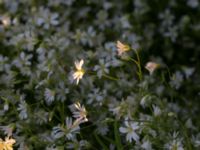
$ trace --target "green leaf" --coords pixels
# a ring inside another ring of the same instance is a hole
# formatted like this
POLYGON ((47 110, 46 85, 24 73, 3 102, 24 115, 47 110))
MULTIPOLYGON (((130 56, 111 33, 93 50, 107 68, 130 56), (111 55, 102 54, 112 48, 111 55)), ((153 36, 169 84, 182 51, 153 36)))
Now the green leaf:
POLYGON ((121 141, 121 140, 120 136, 119 131, 117 120, 115 120, 114 125, 114 129, 115 141, 117 148, 117 150, 122 150, 123 148, 121 141))
POLYGON ((102 146, 104 150, 109 150, 109 149, 103 142, 95 132, 94 135, 98 143, 102 146))

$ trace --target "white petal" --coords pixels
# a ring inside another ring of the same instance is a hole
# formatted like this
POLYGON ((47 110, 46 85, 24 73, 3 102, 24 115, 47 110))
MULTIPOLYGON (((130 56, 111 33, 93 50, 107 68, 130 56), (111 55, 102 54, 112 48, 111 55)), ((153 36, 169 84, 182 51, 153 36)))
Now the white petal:
POLYGON ((79 67, 79 62, 77 61, 75 61, 75 66, 77 70, 79 67))
POLYGON ((127 129, 128 128, 120 127, 119 130, 121 133, 127 133, 128 132, 127 129))
POLYGON ((82 68, 83 63, 84 65, 84 60, 82 58, 79 65, 80 65, 80 68, 82 68))
POLYGON ((131 134, 133 139, 137 142, 139 140, 139 136, 134 132, 131 134))
POLYGON ((139 128, 138 123, 132 123, 131 126, 132 129, 135 130, 139 128))
POLYGON ((127 134, 126 136, 126 140, 130 142, 132 142, 132 138, 131 134, 127 134))
POLYGON ((77 80, 76 84, 78 85, 79 82, 79 78, 77 78, 77 80))

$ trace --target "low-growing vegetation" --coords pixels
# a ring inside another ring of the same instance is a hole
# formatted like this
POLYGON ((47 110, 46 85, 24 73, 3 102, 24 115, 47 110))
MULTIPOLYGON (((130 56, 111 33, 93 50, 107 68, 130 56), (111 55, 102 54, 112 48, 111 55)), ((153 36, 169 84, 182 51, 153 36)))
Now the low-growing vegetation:
POLYGON ((200 4, 198 0, 167 0, 163 1, 151 0, 126 0, 122 1, 116 0, 112 1, 104 0, 0 0, 0 150, 71 150, 163 150, 200 150, 200 122, 199 118, 200 110, 200 82, 199 69, 200 47, 199 43, 200 35, 200 4))

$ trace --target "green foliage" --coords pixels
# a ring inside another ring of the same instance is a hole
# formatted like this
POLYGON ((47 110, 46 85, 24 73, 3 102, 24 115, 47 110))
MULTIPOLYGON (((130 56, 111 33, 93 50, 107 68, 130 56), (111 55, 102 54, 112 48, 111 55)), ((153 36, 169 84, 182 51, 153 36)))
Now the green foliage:
POLYGON ((191 150, 200 148, 200 134, 199 107, 200 87, 199 68, 200 48, 199 44, 200 34, 200 24, 199 19, 200 9, 199 0, 168 0, 164 1, 152 0, 127 0, 123 1, 93 0, 80 1, 76 0, 22 0, 18 1, 6 0, 0 0, 0 140, 0 146, 7 135, 15 140, 14 149, 43 149, 48 150, 81 149, 115 149, 120 150, 124 149, 147 150, 158 149, 181 150, 185 149, 191 150))

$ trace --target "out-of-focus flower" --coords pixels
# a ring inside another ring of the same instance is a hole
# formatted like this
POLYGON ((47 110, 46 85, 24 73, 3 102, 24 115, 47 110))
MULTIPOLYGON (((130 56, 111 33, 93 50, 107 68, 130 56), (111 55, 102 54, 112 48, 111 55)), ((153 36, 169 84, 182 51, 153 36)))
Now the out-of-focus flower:
POLYGON ((145 66, 145 67, 149 72, 150 74, 154 74, 153 73, 156 69, 160 67, 160 64, 153 62, 148 62, 145 66))
POLYGON ((3 149, 4 148, 4 144, 1 140, 0 142, 0 149, 3 149))
POLYGON ((184 150, 185 149, 183 145, 183 140, 180 136, 179 138, 179 133, 178 132, 174 132, 173 135, 170 135, 171 140, 167 143, 164 145, 164 149, 165 148, 168 150, 184 150))
POLYGON ((58 85, 58 87, 56 89, 57 96, 56 96, 58 100, 62 101, 63 103, 66 99, 66 94, 70 93, 69 92, 69 89, 64 86, 66 85, 62 82, 61 81, 58 85))
POLYGON ((126 136, 126 140, 130 142, 132 142, 132 140, 135 140, 137 142, 139 139, 139 137, 137 133, 136 132, 137 129, 139 129, 138 123, 136 123, 125 121, 125 126, 127 127, 120 127, 119 129, 121 133, 126 133, 127 135, 126 136))
POLYGON ((177 71, 173 74, 173 75, 171 79, 170 84, 173 88, 178 89, 180 88, 183 82, 184 78, 183 74, 181 73, 183 72, 177 71))
POLYGON ((38 10, 36 9, 34 10, 35 12, 34 20, 37 26, 40 26, 44 28, 44 29, 48 29, 52 26, 57 26, 59 23, 59 15, 58 13, 54 13, 50 11, 50 9, 42 7, 41 6, 38 10))
POLYGON ((97 75, 100 79, 102 77, 104 73, 107 74, 105 73, 109 73, 109 71, 110 63, 106 62, 104 59, 100 59, 99 61, 99 65, 95 65, 94 67, 94 71, 97 71, 97 75))
POLYGON ((78 84, 80 79, 82 79, 83 75, 84 75, 85 71, 86 70, 82 69, 82 65, 84 64, 84 60, 82 59, 80 62, 76 61, 75 64, 76 70, 73 74, 73 79, 76 80, 77 85, 78 84))
POLYGON ((13 150, 13 144, 16 142, 15 139, 14 139, 7 137, 6 137, 4 142, 0 137, 0 150, 13 150))
POLYGON ((0 16, 0 20, 2 23, 4 27, 6 27, 10 25, 11 23, 10 17, 6 16, 0 16))
POLYGON ((161 115, 161 113, 162 113, 160 108, 157 106, 153 105, 152 108, 153 106, 153 113, 155 117, 156 115, 156 117, 161 115))
POLYGON ((129 103, 128 105, 127 101, 122 100, 120 103, 121 104, 119 104, 113 108, 110 108, 110 111, 112 111, 114 115, 118 118, 122 118, 121 117, 126 115, 128 111, 129 107, 129 103))
POLYGON ((192 8, 197 8, 199 5, 199 1, 197 0, 187 0, 187 5, 192 8))
POLYGON ((141 148, 143 148, 145 150, 152 150, 152 146, 150 141, 149 140, 145 140, 145 142, 144 140, 141 146, 141 148))
POLYGON ((81 106, 82 105, 78 102, 70 106, 70 108, 73 114, 73 117, 77 119, 78 122, 82 123, 83 122, 87 122, 88 121, 87 116, 87 112, 84 106, 83 105, 81 106))
POLYGON ((78 150, 87 149, 88 144, 89 145, 88 141, 84 140, 80 140, 82 141, 74 141, 67 144, 67 149, 71 150, 75 149, 78 150))
POLYGON ((66 117, 66 121, 65 122, 66 126, 64 127, 59 125, 54 127, 53 126, 52 136, 56 139, 58 139, 64 136, 69 140, 71 140, 75 138, 77 133, 79 133, 80 128, 79 126, 79 122, 78 124, 75 120, 74 123, 71 117, 66 117))
POLYGON ((101 135, 106 135, 109 131, 108 125, 105 123, 98 123, 97 126, 97 133, 101 135))
POLYGON ((47 88, 45 90, 44 97, 45 95, 45 99, 48 104, 50 104, 54 101, 55 97, 55 91, 51 90, 47 88))
POLYGON ((102 104, 104 99, 105 99, 107 92, 106 90, 100 90, 99 88, 95 88, 91 90, 93 91, 92 92, 88 94, 88 99, 87 104, 91 104, 91 103, 95 104, 96 102, 96 105, 101 105, 102 104))
POLYGON ((120 56, 125 52, 129 51, 130 50, 130 46, 126 44, 121 43, 123 42, 118 41, 117 42, 116 47, 117 45, 118 55, 120 56))
POLYGON ((66 120, 66 126, 68 133, 67 132, 66 136, 68 139, 72 139, 75 134, 78 133, 80 128, 78 123, 75 122, 77 121, 73 122, 72 119, 72 118, 67 117, 66 120))

